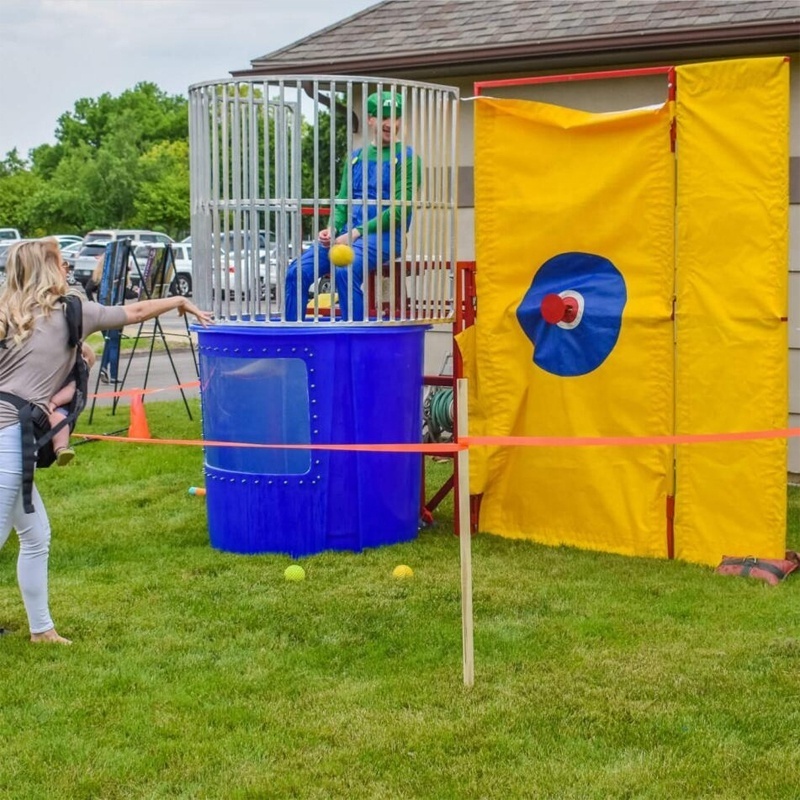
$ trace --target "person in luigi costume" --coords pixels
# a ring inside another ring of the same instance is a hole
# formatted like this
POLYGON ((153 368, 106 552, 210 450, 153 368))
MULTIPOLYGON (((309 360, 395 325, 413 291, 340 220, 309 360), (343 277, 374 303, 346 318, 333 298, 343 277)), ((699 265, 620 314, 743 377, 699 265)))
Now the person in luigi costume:
POLYGON ((342 175, 328 227, 320 231, 317 242, 289 265, 285 285, 285 320, 298 320, 298 299, 304 312, 315 273, 314 266, 317 260, 317 275, 332 274, 335 281, 341 319, 359 321, 365 319, 363 285, 365 267, 374 272, 391 257, 401 255, 404 237, 412 218, 410 202, 422 179, 421 160, 400 141, 403 110, 402 96, 396 92, 386 91, 369 95, 367 102, 368 145, 353 152, 342 175), (328 257, 333 244, 349 244, 354 252, 353 263, 345 267, 334 267, 328 257))

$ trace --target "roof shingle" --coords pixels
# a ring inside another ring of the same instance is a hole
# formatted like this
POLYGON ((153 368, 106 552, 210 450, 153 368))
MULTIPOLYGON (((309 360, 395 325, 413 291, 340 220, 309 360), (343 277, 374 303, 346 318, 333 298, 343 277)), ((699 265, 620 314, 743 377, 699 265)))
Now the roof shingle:
POLYGON ((745 36, 772 36, 797 37, 800 33, 800 3, 796 0, 540 0, 535 3, 519 0, 385 0, 287 46, 251 61, 254 71, 325 67, 335 73, 338 65, 379 63, 391 60, 421 65, 433 58, 444 64, 451 53, 453 59, 490 49, 517 48, 522 51, 546 48, 551 52, 562 42, 566 53, 575 43, 633 37, 646 46, 649 40, 660 40, 724 32, 728 40, 739 31, 745 36))

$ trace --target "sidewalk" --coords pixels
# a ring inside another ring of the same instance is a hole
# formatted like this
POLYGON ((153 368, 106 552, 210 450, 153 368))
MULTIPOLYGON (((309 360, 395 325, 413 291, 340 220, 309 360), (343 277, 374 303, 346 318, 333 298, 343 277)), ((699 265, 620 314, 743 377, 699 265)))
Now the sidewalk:
MULTIPOLYGON (((141 340, 135 352, 123 350, 120 357, 119 380, 125 382, 115 390, 127 392, 136 389, 159 390, 146 394, 145 403, 182 399, 181 391, 177 387, 182 384, 197 384, 198 377, 195 361, 198 352, 195 345, 194 354, 186 341, 177 347, 167 336, 169 350, 155 350, 150 358, 149 340, 141 340)), ((97 407, 112 405, 113 397, 99 397, 92 399, 95 392, 99 395, 115 392, 114 384, 98 383, 99 361, 91 371, 89 381, 89 399, 87 405, 87 414, 94 401, 97 407)), ((183 389, 186 398, 199 398, 199 385, 183 389)), ((130 394, 121 396, 118 405, 127 407, 130 403, 130 394)))

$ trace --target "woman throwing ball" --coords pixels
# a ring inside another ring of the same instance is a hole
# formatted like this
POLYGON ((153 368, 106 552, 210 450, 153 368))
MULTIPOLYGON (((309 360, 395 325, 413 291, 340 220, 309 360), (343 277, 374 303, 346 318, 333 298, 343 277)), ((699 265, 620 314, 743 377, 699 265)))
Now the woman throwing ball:
MULTIPOLYGON (((24 486, 23 461, 25 452, 23 418, 31 419, 39 410, 46 415, 50 399, 65 382, 76 361, 76 346, 70 344, 65 298, 69 289, 66 279, 68 265, 63 261, 57 240, 49 238, 22 242, 10 248, 6 269, 7 280, 0 296, 0 392, 5 399, 0 399, 0 548, 4 545, 12 528, 16 530, 20 543, 17 570, 18 582, 28 619, 31 641, 70 644, 69 640, 59 635, 50 615, 48 593, 48 565, 51 531, 47 513, 35 485, 24 486)), ((83 336, 104 329, 117 329, 147 320, 173 309, 194 315, 204 327, 211 321, 211 317, 181 296, 139 302, 123 306, 103 306, 94 302, 81 303, 83 336)))

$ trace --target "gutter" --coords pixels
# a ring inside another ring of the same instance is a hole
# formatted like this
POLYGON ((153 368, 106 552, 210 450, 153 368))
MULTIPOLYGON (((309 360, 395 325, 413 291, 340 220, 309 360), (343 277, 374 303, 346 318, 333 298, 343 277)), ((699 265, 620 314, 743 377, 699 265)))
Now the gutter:
POLYGON ((237 79, 259 75, 312 73, 361 74, 377 71, 397 72, 435 67, 474 68, 490 63, 494 65, 556 57, 596 55, 635 51, 640 53, 657 49, 726 44, 749 44, 774 42, 795 51, 800 45, 800 18, 776 23, 717 28, 694 28, 658 33, 646 31, 641 33, 565 40, 536 41, 514 46, 501 46, 461 48, 457 50, 414 51, 404 55, 396 52, 364 57, 332 57, 328 59, 276 60, 261 59, 253 61, 251 69, 232 71, 231 75, 237 79))

